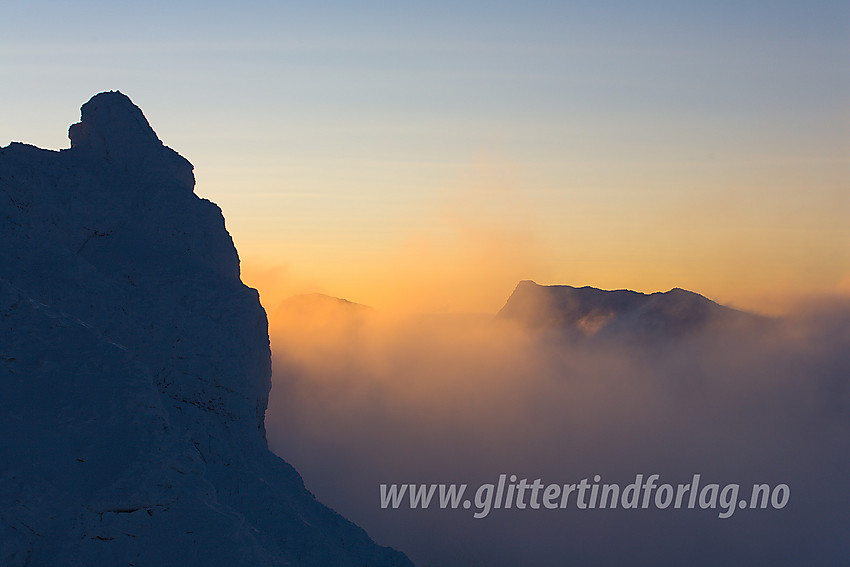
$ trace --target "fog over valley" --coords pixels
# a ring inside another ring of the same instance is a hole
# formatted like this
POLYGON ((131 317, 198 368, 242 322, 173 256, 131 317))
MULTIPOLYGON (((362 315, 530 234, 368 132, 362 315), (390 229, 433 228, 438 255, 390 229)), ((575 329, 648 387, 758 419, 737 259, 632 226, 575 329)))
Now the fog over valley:
POLYGON ((850 494, 845 481, 850 470, 850 304, 843 298, 822 299, 781 318, 769 318, 728 309, 684 290, 649 295, 521 283, 498 316, 391 316, 363 306, 320 295, 298 296, 269 311, 274 365, 272 391, 267 420, 271 447, 292 460, 318 497, 364 527, 382 544, 396 546, 421 565, 562 565, 568 557, 578 564, 741 565, 768 562, 775 565, 830 564, 847 555, 850 494), (603 483, 630 484, 637 474, 660 474, 659 484, 689 483, 699 473, 703 483, 741 484, 740 498, 748 498, 753 483, 788 484, 791 499, 783 509, 732 509, 728 518, 719 518, 720 509, 583 509, 494 510, 477 520, 473 509, 380 509, 380 483, 469 483, 469 498, 479 484, 496 483, 500 473, 560 485, 600 476, 603 483))

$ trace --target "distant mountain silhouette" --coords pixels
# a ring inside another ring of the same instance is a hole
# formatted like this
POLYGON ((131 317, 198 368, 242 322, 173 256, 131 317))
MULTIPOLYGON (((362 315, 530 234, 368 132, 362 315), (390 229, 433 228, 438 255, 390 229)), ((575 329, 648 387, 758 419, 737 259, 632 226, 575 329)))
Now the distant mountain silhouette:
POLYGON ((684 336, 713 326, 737 324, 762 320, 757 316, 718 304, 696 293, 678 288, 668 291, 648 294, 627 290, 608 291, 587 286, 578 288, 566 285, 540 285, 528 279, 519 283, 505 305, 498 314, 500 318, 518 321, 532 328, 559 330, 572 337, 626 337, 651 339, 684 336))
POLYGON ((307 333, 320 334, 313 339, 322 340, 321 333, 332 333, 346 331, 354 332, 368 320, 375 312, 372 307, 319 293, 294 295, 282 301, 275 310, 270 311, 270 318, 272 329, 287 330, 298 335, 307 333))
POLYGON ((313 314, 318 311, 336 312, 354 314, 363 314, 372 312, 373 308, 369 306, 357 303, 344 299, 319 293, 309 293, 296 295, 283 300, 279 305, 275 312, 282 314, 292 314, 299 315, 313 314))

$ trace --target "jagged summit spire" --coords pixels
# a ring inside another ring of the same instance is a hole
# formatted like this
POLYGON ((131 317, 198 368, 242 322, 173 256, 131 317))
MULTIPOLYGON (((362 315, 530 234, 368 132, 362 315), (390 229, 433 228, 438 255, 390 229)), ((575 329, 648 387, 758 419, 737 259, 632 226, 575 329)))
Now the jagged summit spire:
POLYGON ((117 151, 128 150, 136 151, 145 147, 161 147, 162 143, 158 138, 140 109, 125 95, 119 91, 110 91, 97 94, 81 107, 81 121, 69 127, 69 136, 72 148, 107 154, 117 151))

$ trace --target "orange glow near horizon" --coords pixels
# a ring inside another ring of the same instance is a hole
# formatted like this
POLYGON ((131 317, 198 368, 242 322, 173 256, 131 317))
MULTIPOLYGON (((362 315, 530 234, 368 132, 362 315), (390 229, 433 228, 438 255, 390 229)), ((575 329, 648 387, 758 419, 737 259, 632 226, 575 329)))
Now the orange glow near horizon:
POLYGON ((317 161, 308 172, 295 164, 264 170, 264 177, 237 194, 232 190, 249 171, 223 171, 218 163, 197 164, 197 192, 220 205, 241 257, 245 282, 260 289, 267 308, 294 294, 318 292, 397 312, 498 312, 519 280, 651 292, 681 287, 738 308, 778 314, 802 298, 846 292, 850 278, 850 226, 846 221, 850 206, 844 157, 789 157, 766 145, 761 155, 730 149, 714 158, 692 159, 686 149, 667 148, 664 160, 635 155, 558 160, 516 156, 496 149, 456 163, 404 162, 356 163, 329 159, 322 169, 317 161))
POLYGON ((389 313, 495 313, 502 307, 518 282, 527 278, 544 285, 565 284, 579 287, 586 285, 603 289, 628 289, 648 293, 680 287, 696 292, 725 305, 772 315, 783 314, 800 302, 828 295, 850 296, 850 274, 828 272, 809 278, 789 264, 775 264, 767 267, 746 263, 750 251, 743 247, 734 254, 722 256, 719 251, 710 251, 688 263, 647 263, 624 254, 618 258, 610 253, 601 259, 587 257, 593 253, 587 250, 581 260, 560 269, 523 249, 521 240, 508 242, 492 235, 474 234, 467 242, 442 245, 424 240, 411 240, 396 252, 370 258, 366 261, 356 255, 324 264, 314 259, 305 259, 306 270, 294 258, 291 264, 276 263, 273 257, 245 256, 242 263, 242 278, 246 284, 258 289, 265 308, 271 312, 284 300, 294 295, 320 293, 367 305, 389 313))
POLYGON ((520 280, 529 279, 542 283, 654 292, 681 286, 727 305, 768 314, 786 313, 795 303, 827 294, 850 295, 850 237, 843 218, 848 200, 836 178, 823 185, 828 188, 803 194, 777 185, 770 190, 749 186, 728 186, 719 178, 704 179, 700 190, 687 193, 655 189, 648 180, 620 181, 618 186, 577 189, 565 185, 547 193, 545 180, 525 174, 520 166, 477 164, 464 175, 430 190, 430 198, 411 211, 398 211, 375 200, 362 207, 319 200, 309 219, 285 205, 294 198, 265 191, 266 204, 246 202, 221 203, 242 260, 243 281, 259 290, 269 312, 288 296, 318 292, 392 312, 497 312, 520 280), (276 226, 275 230, 260 232, 257 227, 276 226), (239 214, 250 204, 252 213, 239 214))

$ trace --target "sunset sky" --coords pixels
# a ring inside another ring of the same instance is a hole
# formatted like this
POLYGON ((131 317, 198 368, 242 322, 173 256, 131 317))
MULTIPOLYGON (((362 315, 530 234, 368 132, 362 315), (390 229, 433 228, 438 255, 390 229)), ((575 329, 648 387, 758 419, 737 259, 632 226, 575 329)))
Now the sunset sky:
POLYGON ((519 280, 652 291, 683 287, 740 307, 777 312, 789 297, 850 292, 850 2, 514 2, 347 3, 343 2, 153 2, 17 2, 4 7, 0 25, 0 146, 16 140, 54 149, 68 147, 67 126, 79 119, 79 106, 100 90, 121 90, 142 108, 160 138, 194 163, 198 194, 219 203, 241 256, 246 283, 259 287, 268 309, 290 294, 317 291, 384 308, 496 312, 519 280))

